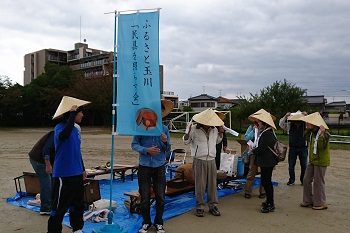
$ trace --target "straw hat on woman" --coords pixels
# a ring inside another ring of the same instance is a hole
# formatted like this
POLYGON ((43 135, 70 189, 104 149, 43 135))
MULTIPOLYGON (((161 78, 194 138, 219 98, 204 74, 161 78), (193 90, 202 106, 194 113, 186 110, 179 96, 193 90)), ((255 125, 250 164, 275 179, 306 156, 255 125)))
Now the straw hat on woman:
POLYGON ((301 118, 302 121, 306 122, 306 126, 305 137, 308 141, 309 149, 309 162, 306 169, 304 178, 303 183, 303 202, 299 205, 302 207, 306 207, 313 206, 312 208, 315 210, 323 210, 328 208, 326 200, 325 187, 325 175, 327 168, 330 164, 330 151, 329 142, 330 134, 326 131, 329 129, 327 125, 324 121, 321 115, 317 112, 301 118))
POLYGON ((266 213, 272 212, 275 210, 274 199, 274 191, 272 183, 272 173, 274 168, 277 163, 276 157, 272 151, 268 147, 273 148, 275 143, 276 139, 273 129, 276 130, 274 122, 275 117, 263 109, 260 110, 250 115, 248 118, 250 121, 258 123, 259 129, 260 134, 258 136, 254 146, 249 146, 249 150, 255 155, 255 164, 261 168, 261 181, 266 193, 266 201, 262 205, 261 212, 266 213))

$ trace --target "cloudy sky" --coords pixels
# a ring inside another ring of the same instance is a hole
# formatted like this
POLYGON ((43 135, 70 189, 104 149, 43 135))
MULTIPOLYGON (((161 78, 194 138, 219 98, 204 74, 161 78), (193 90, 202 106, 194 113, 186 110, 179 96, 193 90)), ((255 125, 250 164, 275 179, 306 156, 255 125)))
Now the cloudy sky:
POLYGON ((325 95, 329 102, 345 100, 350 104, 350 0, 219 0, 104 0, 61 0, 57 1, 47 0, 1 0, 0 7, 0 75, 8 76, 12 81, 23 85, 24 55, 36 51, 46 48, 69 50, 73 49, 75 43, 86 39, 91 48, 113 51, 114 25, 114 14, 104 14, 109 12, 140 9, 161 8, 160 21, 160 61, 164 66, 164 90, 173 91, 181 100, 204 93, 216 97, 220 95, 229 98, 234 98, 238 95, 246 95, 258 93, 264 88, 284 79, 297 86, 307 89, 307 95, 325 95))

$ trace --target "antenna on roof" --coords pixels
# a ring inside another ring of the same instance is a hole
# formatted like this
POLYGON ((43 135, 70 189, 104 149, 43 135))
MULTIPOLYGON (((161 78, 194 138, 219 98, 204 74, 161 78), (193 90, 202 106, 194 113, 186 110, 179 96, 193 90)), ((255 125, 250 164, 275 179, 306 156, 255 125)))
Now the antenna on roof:
POLYGON ((81 15, 80 18, 80 41, 78 42, 81 42, 81 15))

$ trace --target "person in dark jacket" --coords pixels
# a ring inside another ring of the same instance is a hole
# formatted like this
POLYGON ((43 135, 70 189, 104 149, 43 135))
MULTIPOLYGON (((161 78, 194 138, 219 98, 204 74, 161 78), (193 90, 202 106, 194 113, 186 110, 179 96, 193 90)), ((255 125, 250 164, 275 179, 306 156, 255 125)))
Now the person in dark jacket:
POLYGON ((295 167, 297 158, 299 158, 301 170, 300 175, 300 181, 303 186, 303 180, 305 172, 307 166, 308 152, 308 145, 306 140, 304 136, 304 132, 306 128, 305 122, 301 121, 300 118, 307 115, 307 113, 298 111, 294 113, 288 112, 280 119, 279 123, 280 127, 288 132, 289 136, 289 144, 288 161, 289 179, 287 185, 291 186, 295 184, 295 167))
POLYGON ((257 141, 253 145, 249 145, 249 150, 252 151, 255 156, 255 164, 261 168, 261 181, 266 193, 266 201, 262 203, 261 212, 266 213, 272 212, 275 210, 274 197, 274 190, 272 182, 272 173, 275 166, 278 162, 275 154, 271 151, 276 141, 276 137, 273 130, 276 130, 276 127, 274 123, 273 118, 270 113, 262 109, 257 112, 249 116, 248 119, 253 122, 257 122, 259 126, 259 133, 257 141))
MULTIPOLYGON (((222 132, 223 136, 222 141, 221 141, 217 144, 216 145, 216 156, 215 158, 217 170, 220 170, 221 157, 221 153, 222 149, 225 153, 226 152, 227 144, 227 139, 225 131, 223 128, 224 127, 217 127, 217 128, 221 134, 222 132)), ((214 110, 218 117, 223 121, 225 120, 226 116, 226 115, 218 111, 214 110)))

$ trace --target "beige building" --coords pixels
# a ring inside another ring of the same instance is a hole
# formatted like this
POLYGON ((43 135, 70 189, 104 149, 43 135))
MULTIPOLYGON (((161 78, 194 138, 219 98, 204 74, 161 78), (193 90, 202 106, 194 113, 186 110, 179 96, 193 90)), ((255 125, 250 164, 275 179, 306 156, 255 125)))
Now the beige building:
POLYGON ((37 77, 43 74, 45 64, 49 62, 58 64, 59 65, 67 65, 67 52, 65 51, 54 49, 44 49, 39 51, 27 54, 24 57, 24 68, 25 66, 24 75, 24 85, 28 84, 37 77))
POLYGON ((113 52, 111 52, 95 49, 89 48, 88 44, 82 43, 76 43, 73 50, 66 51, 54 49, 45 49, 35 52, 24 55, 24 85, 26 85, 39 76, 44 73, 44 67, 46 63, 54 63, 60 65, 67 65, 74 70, 78 71, 82 71, 85 77, 90 77, 94 75, 107 75, 108 73, 107 64, 113 64, 113 52))
MULTIPOLYGON (((67 65, 73 70, 82 72, 85 78, 96 76, 108 75, 111 69, 113 69, 113 56, 114 52, 110 52, 91 48, 90 49, 86 43, 75 43, 73 50, 66 51, 54 49, 45 49, 24 55, 24 85, 26 85, 39 76, 44 73, 44 67, 46 63, 54 63, 60 65, 67 65)), ((178 97, 172 92, 163 90, 164 83, 163 82, 163 64, 159 66, 160 73, 160 92, 161 98, 169 99, 173 102, 175 111, 178 109, 178 97)))

